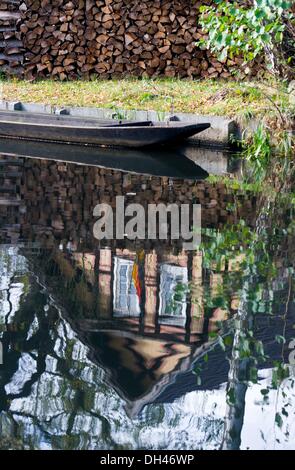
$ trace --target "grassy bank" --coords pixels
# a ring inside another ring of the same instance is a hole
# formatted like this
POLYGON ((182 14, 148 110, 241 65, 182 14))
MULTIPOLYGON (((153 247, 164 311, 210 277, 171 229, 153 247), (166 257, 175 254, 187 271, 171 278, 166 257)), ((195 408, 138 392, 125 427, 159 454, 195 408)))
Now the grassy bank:
POLYGON ((277 111, 276 107, 289 112, 289 97, 286 89, 283 84, 276 88, 271 82, 246 82, 201 80, 195 81, 172 79, 143 80, 129 79, 107 81, 103 80, 87 81, 60 82, 51 80, 31 82, 12 79, 14 80, 1 80, 2 100, 30 102, 49 104, 60 106, 89 106, 111 108, 154 110, 158 112, 186 112, 213 115, 220 115, 242 119, 246 117, 253 116, 260 118, 266 115, 268 119, 275 118, 277 111))

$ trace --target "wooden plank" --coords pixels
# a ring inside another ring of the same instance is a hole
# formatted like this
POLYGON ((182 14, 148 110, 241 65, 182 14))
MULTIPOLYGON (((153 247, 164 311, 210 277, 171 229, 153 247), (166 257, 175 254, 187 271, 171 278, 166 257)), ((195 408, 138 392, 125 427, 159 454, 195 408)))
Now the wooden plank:
POLYGON ((1 3, 13 5, 20 5, 21 1, 19 0, 1 0, 1 3))
POLYGON ((0 171, 0 178, 19 178, 23 175, 22 174, 21 172, 13 171, 0 171))
POLYGON ((147 126, 151 125, 152 121, 143 121, 129 120, 101 119, 93 117, 85 117, 48 113, 34 113, 27 111, 16 111, 0 110, 0 120, 22 121, 27 124, 31 122, 38 124, 44 123, 45 124, 53 124, 62 126, 63 124, 71 126, 74 125, 78 127, 97 126, 95 127, 108 126, 117 126, 121 125, 128 126, 147 126))
POLYGON ((18 66, 16 67, 11 67, 8 65, 1 65, 0 68, 1 71, 7 73, 9 75, 15 75, 19 76, 23 74, 23 68, 18 66))

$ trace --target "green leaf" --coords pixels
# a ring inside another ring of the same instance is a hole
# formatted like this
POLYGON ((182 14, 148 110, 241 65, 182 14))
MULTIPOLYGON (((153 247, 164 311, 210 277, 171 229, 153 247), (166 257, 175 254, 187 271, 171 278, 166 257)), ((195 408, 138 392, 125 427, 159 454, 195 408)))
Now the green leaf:
POLYGON ((280 335, 276 335, 275 337, 275 341, 280 344, 285 344, 286 342, 286 341, 285 337, 284 337, 280 335))

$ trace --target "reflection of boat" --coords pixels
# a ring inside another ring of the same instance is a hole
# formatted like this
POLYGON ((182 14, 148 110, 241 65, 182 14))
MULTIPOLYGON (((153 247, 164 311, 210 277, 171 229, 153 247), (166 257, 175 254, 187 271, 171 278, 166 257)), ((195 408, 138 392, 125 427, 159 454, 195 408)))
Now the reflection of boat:
POLYGON ((138 148, 152 145, 156 145, 183 140, 201 132, 210 127, 210 123, 204 123, 194 124, 170 121, 169 122, 135 121, 103 121, 96 119, 87 119, 75 117, 50 114, 36 114, 24 112, 12 111, 0 111, 0 135, 12 137, 71 143, 90 144, 138 148))
POLYGON ((30 141, 0 139, 0 153, 7 155, 12 155, 69 162, 127 171, 131 173, 148 174, 150 175, 192 179, 203 179, 207 177, 208 173, 189 159, 172 151, 142 150, 94 147, 90 146, 71 145, 51 143, 45 143, 30 141))

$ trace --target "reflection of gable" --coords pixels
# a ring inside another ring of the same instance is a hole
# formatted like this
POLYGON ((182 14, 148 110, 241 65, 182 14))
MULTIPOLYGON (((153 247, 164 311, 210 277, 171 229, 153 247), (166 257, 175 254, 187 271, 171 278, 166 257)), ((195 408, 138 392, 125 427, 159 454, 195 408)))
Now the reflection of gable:
POLYGON ((111 331, 110 333, 110 340, 109 344, 111 348, 117 350, 122 358, 121 366, 132 369, 131 363, 135 365, 135 369, 140 362, 141 367, 149 370, 153 367, 153 377, 158 378, 163 374, 168 373, 175 369, 181 359, 188 356, 191 352, 191 346, 180 343, 173 343, 166 341, 133 336, 131 345, 129 340, 130 338, 122 336, 122 332, 111 331), (128 355, 129 360, 132 354, 135 360, 130 362, 124 360, 125 351, 132 353, 128 355))
POLYGON ((93 334, 86 333, 85 339, 91 350, 91 360, 95 360, 106 372, 108 382, 127 403, 129 414, 138 413, 141 408, 160 394, 163 388, 173 381, 173 377, 181 371, 185 371, 190 367, 192 354, 195 348, 191 345, 153 338, 147 338, 130 332, 114 330, 104 330, 93 334))

